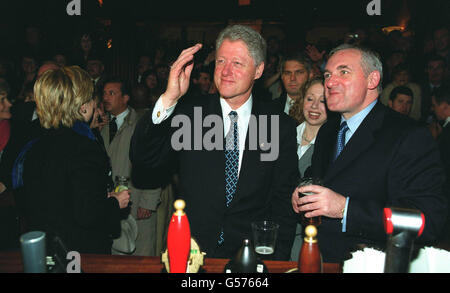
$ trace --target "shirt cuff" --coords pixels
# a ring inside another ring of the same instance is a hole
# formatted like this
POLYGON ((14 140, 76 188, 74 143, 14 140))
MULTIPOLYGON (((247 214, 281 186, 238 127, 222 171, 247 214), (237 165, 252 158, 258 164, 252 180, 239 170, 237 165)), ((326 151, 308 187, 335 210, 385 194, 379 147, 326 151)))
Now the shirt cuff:
POLYGON ((342 232, 346 232, 347 216, 347 212, 349 200, 349 197, 347 197, 346 200, 345 208, 344 209, 343 218, 341 222, 342 224, 342 232))
POLYGON ((154 124, 159 124, 168 118, 173 112, 177 103, 176 103, 167 109, 164 109, 161 97, 160 97, 155 104, 152 114, 152 120, 154 124))

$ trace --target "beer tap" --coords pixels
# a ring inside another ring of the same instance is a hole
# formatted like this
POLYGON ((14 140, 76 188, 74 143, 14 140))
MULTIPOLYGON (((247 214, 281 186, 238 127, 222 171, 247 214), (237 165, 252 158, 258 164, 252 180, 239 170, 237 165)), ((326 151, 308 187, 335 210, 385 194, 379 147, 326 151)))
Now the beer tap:
POLYGON ((408 273, 413 248, 413 244, 415 239, 421 236, 425 226, 425 221, 424 214, 417 210, 400 208, 389 207, 384 209, 384 224, 385 230, 388 235, 385 260, 384 273, 408 273))

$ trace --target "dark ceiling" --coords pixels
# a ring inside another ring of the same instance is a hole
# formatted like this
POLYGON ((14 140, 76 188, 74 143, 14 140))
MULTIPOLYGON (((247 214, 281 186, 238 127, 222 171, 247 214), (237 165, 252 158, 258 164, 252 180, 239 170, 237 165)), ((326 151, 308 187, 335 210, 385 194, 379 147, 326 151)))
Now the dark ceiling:
POLYGON ((66 7, 73 0, 48 0, 30 1, 2 0, 0 4, 0 23, 16 26, 29 22, 34 22, 43 25, 59 25, 67 23, 83 23, 90 19, 96 18, 138 21, 223 21, 230 19, 265 19, 304 24, 315 24, 321 22, 370 23, 377 23, 386 24, 393 23, 405 4, 414 18, 429 18, 430 11, 442 12, 442 8, 449 6, 447 0, 374 0, 381 3, 382 16, 367 16, 366 7, 372 0, 311 0, 307 1, 297 0, 250 0, 250 6, 239 6, 239 0, 162 0, 158 1, 150 0, 74 0, 81 3, 81 16, 67 16, 66 7), (100 7, 99 2, 104 4, 100 7))
POLYGON ((406 12, 410 20, 410 25, 416 30, 427 30, 433 21, 449 20, 450 0, 374 0, 381 3, 381 16, 367 16, 366 7, 373 0, 312 0, 307 1, 299 0, 249 0, 251 5, 245 6, 239 5, 239 0, 107 0, 36 0, 32 1, 0 0, 0 37, 3 41, 0 47, 5 47, 24 37, 24 28, 29 24, 37 25, 50 35, 60 38, 67 38, 81 32, 98 30, 104 23, 123 24, 130 28, 137 23, 152 24, 156 22, 162 24, 182 22, 221 22, 226 24, 228 20, 253 20, 258 19, 267 22, 282 23, 284 28, 291 34, 295 34, 297 30, 306 31, 316 26, 324 24, 330 26, 341 25, 354 26, 374 25, 378 26, 397 25, 399 17, 406 12), (81 2, 81 16, 68 16, 66 12, 66 6, 73 1, 81 2))

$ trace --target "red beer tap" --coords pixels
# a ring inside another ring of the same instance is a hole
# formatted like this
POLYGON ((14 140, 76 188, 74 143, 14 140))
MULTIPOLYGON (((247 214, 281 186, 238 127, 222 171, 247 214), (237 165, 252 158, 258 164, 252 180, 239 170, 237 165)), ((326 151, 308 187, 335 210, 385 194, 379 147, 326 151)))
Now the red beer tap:
POLYGON ((387 240, 384 271, 386 273, 408 273, 410 265, 415 239, 422 235, 425 225, 425 219, 424 215, 420 210, 412 209, 388 207, 384 209, 384 224, 385 230, 388 236, 387 240))
POLYGON ((169 259, 170 269, 170 273, 186 273, 188 259, 190 254, 190 245, 191 239, 190 228, 187 216, 183 210, 185 207, 185 202, 182 200, 178 200, 173 204, 176 210, 173 215, 170 222, 168 230, 167 247, 169 259))

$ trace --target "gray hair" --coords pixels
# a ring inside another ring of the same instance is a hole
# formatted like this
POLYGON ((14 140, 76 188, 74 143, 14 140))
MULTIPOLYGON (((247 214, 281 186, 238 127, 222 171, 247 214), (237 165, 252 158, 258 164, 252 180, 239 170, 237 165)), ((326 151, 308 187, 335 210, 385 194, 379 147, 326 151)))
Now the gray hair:
POLYGON ((232 41, 242 40, 245 43, 252 58, 254 60, 255 66, 257 66, 264 62, 266 58, 266 49, 267 47, 266 42, 262 36, 258 32, 251 28, 247 26, 241 25, 232 25, 225 28, 219 35, 216 41, 216 50, 217 52, 225 39, 232 41))
POLYGON ((350 44, 343 44, 330 51, 329 57, 330 57, 337 52, 342 50, 353 49, 358 51, 361 55, 361 66, 364 73, 367 78, 371 72, 376 71, 380 72, 380 81, 377 90, 381 95, 382 89, 383 71, 381 59, 378 53, 367 48, 362 47, 350 44))

